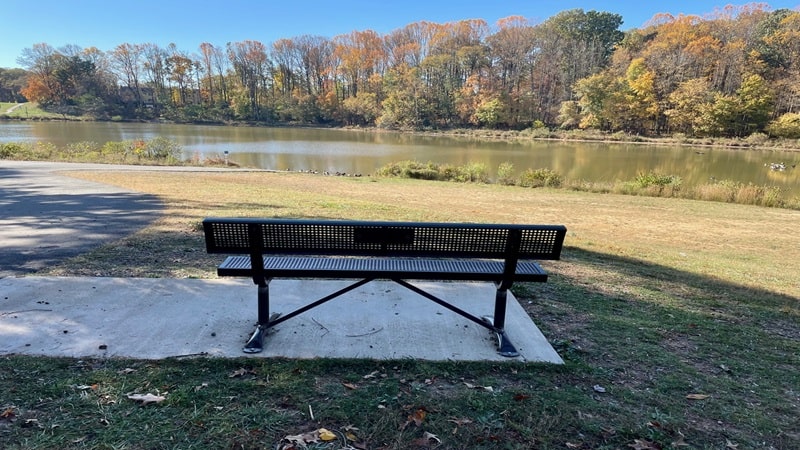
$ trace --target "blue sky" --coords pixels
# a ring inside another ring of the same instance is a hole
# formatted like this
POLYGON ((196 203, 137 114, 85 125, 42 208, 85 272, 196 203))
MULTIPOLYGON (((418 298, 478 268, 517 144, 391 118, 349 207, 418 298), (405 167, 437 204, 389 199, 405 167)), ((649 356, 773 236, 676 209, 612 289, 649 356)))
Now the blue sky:
MULTIPOLYGON (((228 42, 255 40, 268 44, 278 39, 308 34, 331 37, 353 31, 371 29, 383 35, 418 20, 443 23, 473 18, 484 19, 492 26, 499 19, 513 15, 523 16, 535 23, 541 22, 561 11, 578 8, 616 13, 623 17, 623 29, 640 27, 655 14, 662 12, 704 15, 728 4, 744 4, 748 2, 694 0, 655 2, 643 0, 601 1, 467 0, 195 0, 3 0, 0 4, 0 68, 19 67, 16 61, 24 49, 43 42, 57 48, 69 44, 108 51, 123 43, 152 43, 165 47, 174 42, 180 50, 195 53, 202 42, 223 46, 228 42)), ((773 9, 800 7, 800 0, 774 0, 766 2, 773 9)))

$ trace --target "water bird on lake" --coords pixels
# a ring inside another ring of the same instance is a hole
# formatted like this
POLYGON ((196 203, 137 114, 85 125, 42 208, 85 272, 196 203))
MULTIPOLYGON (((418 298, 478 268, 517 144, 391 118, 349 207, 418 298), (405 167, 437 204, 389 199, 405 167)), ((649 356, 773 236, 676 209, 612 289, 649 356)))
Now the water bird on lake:
MULTIPOLYGON (((782 163, 769 163, 769 166, 771 170, 776 171, 783 171, 787 168, 785 163, 781 162, 782 163)), ((767 166, 766 162, 764 166, 767 166)))

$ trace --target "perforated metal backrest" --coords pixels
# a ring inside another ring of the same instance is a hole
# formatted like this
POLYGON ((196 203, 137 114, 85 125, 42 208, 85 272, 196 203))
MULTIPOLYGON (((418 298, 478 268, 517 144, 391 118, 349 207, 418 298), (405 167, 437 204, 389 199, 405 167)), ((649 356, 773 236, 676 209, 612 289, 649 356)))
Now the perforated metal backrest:
POLYGON ((553 225, 519 225, 444 223, 384 222, 307 220, 207 218, 203 223, 206 236, 206 245, 209 253, 250 254, 254 248, 261 248, 262 254, 369 255, 423 256, 448 257, 477 257, 501 259, 506 257, 510 251, 523 258, 544 259, 558 259, 566 231, 566 227, 553 225))

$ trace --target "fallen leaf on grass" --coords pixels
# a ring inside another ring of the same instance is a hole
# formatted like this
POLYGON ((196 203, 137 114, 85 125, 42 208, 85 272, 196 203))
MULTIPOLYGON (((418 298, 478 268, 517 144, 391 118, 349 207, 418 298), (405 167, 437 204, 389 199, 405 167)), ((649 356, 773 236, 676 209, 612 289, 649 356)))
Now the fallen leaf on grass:
POLYGON ((627 445, 635 450, 661 450, 661 447, 654 443, 644 440, 637 439, 631 444, 627 445))
POLYGON ((16 415, 14 407, 10 407, 5 409, 1 414, 0 412, 0 419, 11 421, 15 419, 16 415))
POLYGON ((328 430, 324 428, 321 428, 317 430, 317 432, 321 440, 324 441, 331 441, 336 439, 337 438, 335 434, 328 430))
POLYGON ((345 434, 345 438, 350 441, 357 441, 358 439, 358 437, 354 434, 349 432, 345 434))
POLYGON ((417 427, 421 426, 428 412, 423 408, 417 408, 413 413, 409 415, 407 420, 401 429, 407 428, 410 424, 414 423, 417 427))
POLYGON ((356 427, 351 425, 347 425, 340 430, 343 434, 345 438, 345 442, 347 445, 349 440, 349 446, 346 445, 343 449, 348 449, 367 450, 367 445, 363 442, 359 442, 358 443, 359 439, 356 433, 360 431, 360 429, 356 427))
POLYGON ((412 441, 414 445, 422 447, 428 447, 432 441, 437 444, 441 444, 441 440, 436 435, 429 432, 424 432, 422 437, 413 441, 412 441))
POLYGON ((114 404, 117 402, 116 397, 113 396, 108 394, 103 394, 98 396, 98 403, 104 405, 109 405, 114 404))
POLYGON ((234 371, 230 374, 228 376, 229 378, 242 377, 246 375, 251 374, 255 375, 255 371, 243 368, 241 368, 234 371))
POLYGON ((355 390, 358 389, 358 386, 353 383, 342 383, 342 385, 346 388, 351 390, 355 390))
POLYGON ((710 395, 702 394, 698 394, 694 393, 696 394, 689 394, 685 397, 688 399, 693 400, 702 400, 706 399, 710 397, 710 395))
POLYGON ((482 386, 474 385, 470 383, 466 382, 464 382, 465 386, 470 389, 483 390, 489 392, 493 392, 493 388, 490 386, 482 386))
POLYGON ((148 393, 149 394, 128 394, 127 397, 132 400, 142 402, 142 405, 146 405, 152 403, 159 403, 165 400, 165 396, 156 395, 148 393))
POLYGON ((601 431, 601 435, 604 439, 608 440, 609 439, 616 434, 616 430, 614 428, 608 427, 601 427, 600 430, 601 431))
POLYGON ((409 416, 409 419, 413 420, 416 426, 421 426, 421 425, 425 418, 427 414, 426 410, 422 408, 418 408, 413 414, 409 416))
POLYGON ((685 442, 685 436, 680 432, 678 432, 678 438, 674 441, 671 444, 672 447, 690 447, 690 445, 689 444, 685 442))
POLYGON ((448 419, 448 422, 451 422, 459 426, 467 425, 472 423, 472 420, 465 418, 451 418, 453 419, 448 419))
POLYGON ((454 423, 456 426, 452 429, 452 434, 455 435, 457 434, 460 426, 471 424, 473 422, 469 419, 465 418, 451 418, 453 419, 448 419, 448 422, 454 423))
POLYGON ((319 429, 309 432, 296 435, 290 435, 283 437, 282 444, 277 447, 280 450, 290 450, 300 448, 306 448, 308 444, 318 443, 321 441, 332 441, 337 439, 336 434, 325 428, 319 428, 319 429))
POLYGON ((298 446, 301 448, 306 448, 307 444, 319 442, 319 435, 317 431, 316 431, 295 435, 291 435, 283 437, 284 444, 278 447, 279 450, 285 450, 294 449, 298 446))

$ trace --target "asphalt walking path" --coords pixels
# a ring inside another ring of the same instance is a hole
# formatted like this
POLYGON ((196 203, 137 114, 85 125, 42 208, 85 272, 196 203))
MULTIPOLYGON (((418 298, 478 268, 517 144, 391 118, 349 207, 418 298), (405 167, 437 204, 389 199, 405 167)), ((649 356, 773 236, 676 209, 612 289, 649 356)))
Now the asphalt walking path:
MULTIPOLYGON (((228 171, 232 169, 121 166, 0 160, 0 353, 79 357, 125 357, 151 359, 193 356, 241 357, 241 348, 253 329, 256 313, 256 290, 251 281, 227 279, 155 279, 95 277, 42 277, 33 274, 44 267, 135 232, 159 217, 163 209, 157 197, 61 175, 60 171, 91 170, 228 171)), ((374 281, 348 294, 276 326, 266 338, 264 352, 249 357, 406 359, 551 362, 558 364, 563 362, 518 302, 510 295, 506 331, 522 355, 516 359, 499 356, 491 332, 389 281, 374 281)), ((275 312, 288 312, 341 288, 349 282, 336 280, 275 280, 270 284, 275 312)), ((456 300, 459 306, 480 317, 493 314, 494 287, 487 283, 447 283, 425 282, 417 285, 442 298, 456 300)))
POLYGON ((123 237, 145 226, 158 217, 162 209, 160 201, 155 196, 128 192, 119 188, 59 175, 57 171, 70 169, 97 170, 103 166, 37 162, 19 162, 0 160, 0 239, 3 255, 0 261, 0 277, 30 274, 66 258, 80 254, 103 243, 123 237))

